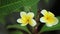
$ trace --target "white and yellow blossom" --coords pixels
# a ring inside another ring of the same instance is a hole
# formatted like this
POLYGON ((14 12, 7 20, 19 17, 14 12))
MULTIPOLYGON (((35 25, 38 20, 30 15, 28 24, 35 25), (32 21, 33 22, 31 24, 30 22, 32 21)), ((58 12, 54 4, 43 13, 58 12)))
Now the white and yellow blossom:
POLYGON ((24 26, 28 24, 32 26, 35 26, 36 25, 36 21, 33 19, 34 15, 34 13, 30 12, 29 13, 21 12, 20 14, 21 18, 17 19, 17 22, 22 24, 20 25, 23 26, 24 26))
POLYGON ((54 14, 48 11, 48 13, 46 10, 42 10, 41 12, 43 15, 44 16, 40 18, 40 20, 42 23, 46 23, 47 26, 50 27, 57 24, 58 23, 58 19, 56 18, 54 14))

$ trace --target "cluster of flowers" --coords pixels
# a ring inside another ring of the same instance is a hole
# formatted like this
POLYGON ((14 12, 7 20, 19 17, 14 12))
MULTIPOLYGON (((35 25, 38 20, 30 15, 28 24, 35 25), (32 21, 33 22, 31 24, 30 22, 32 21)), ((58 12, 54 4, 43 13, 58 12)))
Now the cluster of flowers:
MULTIPOLYGON (((58 20, 52 12, 46 10, 42 10, 41 13, 43 15, 40 19, 40 23, 41 22, 46 24, 46 26, 50 27, 54 25, 58 24, 58 20)), ((21 18, 17 19, 17 22, 22 24, 20 25, 22 26, 26 26, 28 24, 34 27, 34 25, 35 27, 37 23, 36 22, 33 18, 34 17, 34 13, 32 12, 27 13, 25 12, 20 12, 20 14, 21 18)))

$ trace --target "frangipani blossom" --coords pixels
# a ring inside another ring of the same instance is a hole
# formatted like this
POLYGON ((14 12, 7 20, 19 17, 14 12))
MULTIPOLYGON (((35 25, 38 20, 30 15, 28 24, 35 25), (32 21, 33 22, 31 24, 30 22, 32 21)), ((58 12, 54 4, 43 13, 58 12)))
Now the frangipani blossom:
POLYGON ((58 24, 58 20, 53 13, 49 12, 50 11, 47 12, 46 10, 42 10, 41 12, 43 15, 44 16, 40 18, 40 20, 42 23, 46 23, 47 26, 50 27, 54 25, 58 24))
POLYGON ((28 24, 32 26, 35 26, 36 25, 36 21, 33 19, 34 15, 34 13, 30 12, 29 13, 21 12, 20 14, 21 18, 17 19, 17 22, 22 24, 20 25, 22 26, 26 26, 28 24))

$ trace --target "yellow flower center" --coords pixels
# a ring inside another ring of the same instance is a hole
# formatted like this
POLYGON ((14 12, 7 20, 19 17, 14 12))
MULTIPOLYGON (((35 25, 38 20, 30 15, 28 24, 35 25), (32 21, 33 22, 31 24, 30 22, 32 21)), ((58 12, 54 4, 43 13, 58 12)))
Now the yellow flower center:
POLYGON ((24 24, 28 23, 30 19, 29 18, 28 16, 24 16, 26 17, 22 18, 22 20, 24 24))
POLYGON ((29 19, 27 19, 26 22, 27 24, 29 21, 29 19))
POLYGON ((48 24, 49 23, 53 23, 54 19, 55 21, 54 17, 47 16, 49 17, 45 17, 48 24))

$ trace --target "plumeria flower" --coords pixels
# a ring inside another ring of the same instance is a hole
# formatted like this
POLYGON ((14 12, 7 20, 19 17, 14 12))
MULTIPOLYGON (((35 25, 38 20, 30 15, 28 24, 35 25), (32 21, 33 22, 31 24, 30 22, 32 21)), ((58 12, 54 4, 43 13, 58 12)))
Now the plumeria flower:
POLYGON ((26 26, 28 24, 32 26, 35 26, 36 25, 36 21, 33 19, 34 15, 34 13, 30 12, 29 13, 23 12, 20 13, 21 18, 17 19, 17 22, 22 24, 20 25, 22 26, 26 26))
POLYGON ((53 13, 50 12, 46 10, 42 10, 41 13, 42 15, 43 13, 43 17, 40 18, 40 20, 42 23, 46 23, 47 26, 50 27, 54 25, 58 24, 58 20, 53 13))

